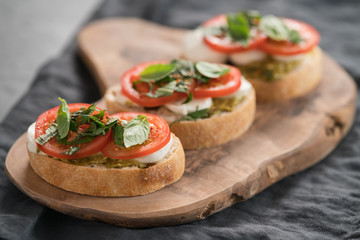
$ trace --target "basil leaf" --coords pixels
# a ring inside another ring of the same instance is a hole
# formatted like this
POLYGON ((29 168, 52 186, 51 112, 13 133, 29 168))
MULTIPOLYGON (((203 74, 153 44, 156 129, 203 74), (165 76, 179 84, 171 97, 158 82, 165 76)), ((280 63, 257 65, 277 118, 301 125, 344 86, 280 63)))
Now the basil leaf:
POLYGON ((67 135, 69 131, 70 127, 70 114, 66 101, 63 99, 59 98, 59 99, 62 103, 59 108, 57 114, 56 122, 57 124, 58 133, 60 137, 61 138, 65 138, 67 135))
POLYGON ((130 121, 128 123, 124 128, 124 145, 126 148, 140 144, 141 144, 147 140, 149 136, 150 132, 150 128, 148 120, 146 116, 144 115, 138 115, 130 121))
POLYGON ((288 40, 288 32, 289 32, 287 27, 281 19, 272 15, 267 15, 262 18, 259 26, 262 31, 268 36, 272 39, 278 41, 283 41, 288 40))
POLYGON ((216 64, 205 62, 197 62, 195 65, 196 68, 199 73, 209 78, 217 78, 229 72, 231 70, 227 66, 216 64))
POLYGON ((119 146, 124 147, 125 147, 124 144, 124 127, 120 124, 118 124, 113 127, 113 135, 114 143, 119 146))
POLYGON ((140 80, 144 82, 153 82, 159 80, 160 80, 166 77, 176 70, 176 68, 174 64, 155 64, 147 67, 140 73, 140 80))
POLYGON ((66 151, 61 153, 61 154, 72 155, 74 154, 80 150, 80 147, 78 146, 71 146, 69 150, 66 151))
POLYGON ((44 134, 35 139, 35 142, 41 145, 45 145, 50 139, 54 137, 58 134, 57 125, 58 124, 55 123, 51 124, 44 134))
POLYGON ((246 16, 242 13, 237 13, 239 14, 227 14, 228 33, 232 39, 232 40, 237 41, 243 42, 244 45, 247 45, 247 39, 249 38, 250 34, 250 29, 248 21, 246 16))

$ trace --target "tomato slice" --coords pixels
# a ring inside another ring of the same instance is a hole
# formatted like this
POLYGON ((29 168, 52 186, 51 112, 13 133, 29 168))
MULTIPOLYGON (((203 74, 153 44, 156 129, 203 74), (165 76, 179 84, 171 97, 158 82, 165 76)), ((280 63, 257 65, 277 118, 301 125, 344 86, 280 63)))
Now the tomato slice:
MULTIPOLYGON (((61 154, 70 149, 70 145, 64 145, 57 142, 55 138, 54 138, 49 141, 44 145, 37 144, 38 148, 43 152, 51 156, 56 158, 67 159, 74 159, 86 157, 94 154, 100 151, 110 141, 111 137, 111 130, 103 136, 102 135, 97 137, 88 143, 81 144, 75 145, 80 147, 79 151, 71 155, 61 154)), ((41 114, 38 118, 35 125, 35 138, 43 135, 51 124, 56 121, 57 113, 59 106, 47 111, 41 114)), ((76 104, 68 104, 69 111, 74 112, 79 110, 83 107, 88 107, 91 105, 89 104, 74 103, 76 104)), ((84 125, 79 127, 80 131, 84 131, 88 127, 84 125)), ((96 110, 93 114, 99 113, 96 110)), ((105 112, 106 116, 109 115, 105 112)))
MULTIPOLYGON (((266 35, 256 29, 252 29, 254 36, 248 40, 248 46, 244 47, 241 43, 233 42, 229 37, 222 37, 211 35, 205 35, 203 39, 206 44, 211 48, 216 51, 229 54, 237 52, 242 52, 250 50, 256 48, 266 40, 266 35)), ((208 20, 202 24, 203 27, 216 26, 223 26, 227 24, 226 15, 222 14, 224 15, 219 15, 215 17, 208 20)))
POLYGON ((261 50, 270 54, 281 55, 293 55, 302 53, 306 52, 310 50, 318 44, 320 40, 320 35, 316 29, 309 25, 303 22, 297 20, 285 18, 283 20, 286 25, 291 29, 297 30, 301 36, 304 40, 297 44, 286 41, 276 41, 269 39, 259 46, 261 50))
MULTIPOLYGON (((183 93, 176 92, 175 91, 173 95, 156 98, 152 98, 142 94, 133 88, 133 82, 139 79, 140 74, 147 66, 155 64, 167 64, 169 61, 149 61, 151 62, 146 62, 138 65, 124 73, 120 80, 121 88, 121 93, 127 97, 134 102, 142 106, 147 107, 156 107, 176 100, 182 97, 185 97, 183 93)), ((146 92, 146 88, 148 93, 149 89, 150 90, 147 86, 143 86, 148 84, 139 83, 139 88, 141 92, 146 92)))
POLYGON ((218 78, 214 79, 210 79, 209 83, 207 84, 200 84, 195 87, 193 91, 193 97, 195 98, 218 97, 226 96, 231 94, 235 92, 240 88, 241 84, 241 74, 238 68, 231 66, 226 66, 230 68, 230 72, 218 78))
POLYGON ((140 145, 134 146, 129 148, 121 147, 115 144, 114 141, 110 141, 108 145, 101 152, 106 156, 110 158, 117 159, 129 159, 142 157, 153 153, 159 150, 168 144, 171 138, 171 133, 167 122, 163 119, 155 115, 151 114, 126 112, 111 115, 110 117, 119 119, 129 121, 138 115, 146 115, 150 124, 150 132, 149 139, 144 143, 140 145))

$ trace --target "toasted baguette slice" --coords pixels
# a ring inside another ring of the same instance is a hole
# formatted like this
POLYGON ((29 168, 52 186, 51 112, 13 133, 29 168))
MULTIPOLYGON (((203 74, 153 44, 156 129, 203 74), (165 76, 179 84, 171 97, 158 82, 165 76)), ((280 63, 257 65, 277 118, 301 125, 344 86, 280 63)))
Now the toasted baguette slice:
POLYGON ((282 101, 303 96, 314 90, 319 83, 321 78, 322 72, 322 52, 319 47, 315 47, 315 48, 303 61, 295 70, 291 72, 286 75, 281 79, 276 81, 270 82, 254 79, 248 79, 256 90, 256 95, 257 101, 261 102, 282 101))
POLYGON ((65 190, 86 195, 113 197, 118 196, 131 196, 144 195, 153 192, 179 180, 184 173, 185 163, 185 158, 182 146, 178 138, 173 133, 173 144, 169 152, 162 161, 155 164, 147 168, 143 169, 135 167, 118 169, 114 168, 82 166, 78 166, 55 159, 48 156, 29 152, 30 164, 35 173, 49 183, 65 190))
MULTIPOLYGON (((186 149, 196 149, 215 146, 225 143, 238 137, 249 129, 254 119, 256 107, 255 92, 253 88, 249 95, 231 112, 225 112, 205 119, 201 119, 194 121, 185 121, 177 122, 171 125, 171 130, 180 140, 185 150, 186 149)), ((116 91, 119 91, 119 86, 113 86, 107 90, 105 96, 108 112, 111 114, 119 112, 137 111, 146 112, 146 110, 142 107, 129 107, 119 104, 116 100, 116 91)), ((153 114, 155 114, 165 119, 169 124, 175 120, 174 115, 172 112, 166 110, 162 107, 156 112, 149 110, 153 114)))

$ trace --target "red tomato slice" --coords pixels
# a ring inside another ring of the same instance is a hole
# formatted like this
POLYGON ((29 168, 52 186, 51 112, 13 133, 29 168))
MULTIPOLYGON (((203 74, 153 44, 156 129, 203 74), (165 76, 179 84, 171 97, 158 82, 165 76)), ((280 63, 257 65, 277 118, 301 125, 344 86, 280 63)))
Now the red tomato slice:
MULTIPOLYGON (((77 145, 75 146, 80 146, 79 151, 72 155, 61 154, 70 149, 70 145, 64 145, 57 142, 55 138, 52 139, 44 145, 37 144, 38 148, 43 152, 51 156, 56 158, 67 159, 74 159, 86 157, 94 154, 100 151, 110 141, 111 137, 111 130, 103 136, 99 136, 92 140, 91 142, 77 145)), ((55 107, 41 114, 38 118, 35 125, 35 138, 36 138, 44 134, 49 126, 56 120, 57 114, 59 107, 55 107)), ((69 110, 70 112, 74 112, 78 110, 82 107, 88 107, 91 105, 89 104, 74 103, 76 104, 68 104, 69 110)), ((79 127, 80 131, 85 131, 87 126, 80 127, 79 127)), ((95 110, 94 114, 98 113, 95 110)), ((105 113, 107 116, 109 114, 105 113)))
MULTIPOLYGON (((134 102, 142 106, 147 107, 156 107, 176 100, 182 97, 185 97, 183 93, 174 92, 174 94, 169 96, 161 97, 157 98, 153 98, 143 95, 133 88, 132 82, 138 80, 140 74, 147 66, 155 64, 167 64, 169 61, 149 61, 151 62, 146 62, 138 65, 124 73, 121 78, 120 82, 121 86, 121 93, 127 97, 134 102)), ((140 83, 136 85, 141 85, 137 89, 143 92, 147 92, 150 90, 148 86, 143 86, 148 84, 140 83)))
POLYGON ((200 84, 194 88, 193 93, 193 97, 195 98, 218 97, 229 95, 235 92, 240 88, 241 84, 241 74, 238 68, 231 66, 226 66, 230 68, 230 72, 218 78, 214 79, 210 79, 210 82, 207 84, 200 84))
POLYGON ((320 35, 316 29, 309 25, 303 22, 297 20, 284 18, 283 20, 287 26, 291 29, 297 30, 300 34, 304 41, 297 44, 286 41, 276 41, 269 39, 259 46, 261 50, 270 54, 281 55, 293 55, 302 53, 306 52, 310 50, 318 44, 320 40, 320 35))
POLYGON ((140 145, 131 147, 129 148, 121 147, 115 144, 114 141, 110 141, 108 145, 101 152, 106 156, 110 158, 117 159, 129 159, 142 157, 153 153, 159 150, 165 146, 169 143, 171 137, 171 133, 167 122, 163 119, 153 114, 135 113, 124 112, 120 113, 109 116, 111 117, 129 121, 138 115, 146 115, 150 124, 150 132, 149 139, 144 143, 140 145))
MULTIPOLYGON (((204 36, 203 40, 209 47, 216 51, 229 54, 237 52, 241 52, 253 49, 257 47, 261 44, 266 40, 266 36, 259 31, 255 29, 251 31, 256 31, 254 37, 249 39, 248 46, 244 46, 240 43, 234 42, 229 38, 222 38, 217 36, 209 35, 204 36)), ((203 27, 227 25, 226 15, 219 15, 207 21, 202 24, 203 27)))

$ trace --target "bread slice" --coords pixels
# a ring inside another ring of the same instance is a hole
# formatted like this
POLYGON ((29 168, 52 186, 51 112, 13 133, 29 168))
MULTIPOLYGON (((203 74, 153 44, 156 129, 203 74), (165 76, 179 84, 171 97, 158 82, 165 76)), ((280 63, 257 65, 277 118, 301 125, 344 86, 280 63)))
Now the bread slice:
POLYGON ((251 79, 247 78, 252 84, 256 91, 256 95, 257 101, 262 102, 282 101, 291 99, 303 96, 314 90, 319 83, 321 78, 322 72, 322 52, 319 47, 315 47, 305 58, 301 64, 293 71, 289 73, 279 80, 271 82, 255 79, 251 79))
MULTIPOLYGON (((215 115, 209 118, 201 119, 194 121, 185 121, 177 122, 171 125, 171 130, 180 140, 185 150, 186 149, 196 149, 215 146, 225 143, 240 136, 249 129, 255 117, 256 104, 254 88, 252 89, 249 95, 231 112, 226 112, 215 115)), ((116 91, 120 90, 119 86, 113 86, 107 90, 105 96, 108 112, 111 114, 119 112, 125 112, 134 111, 147 112, 147 110, 140 106, 130 107, 119 104, 116 100, 116 91)), ((149 110, 151 114, 155 114, 165 119, 169 123, 170 123, 176 120, 176 115, 162 107, 156 111, 149 110)))
POLYGON ((185 165, 185 158, 182 146, 178 138, 173 133, 173 144, 169 152, 162 161, 143 169, 135 167, 125 168, 109 168, 98 166, 79 166, 63 162, 47 155, 37 154, 29 151, 30 164, 33 170, 43 179, 49 183, 65 190, 77 193, 95 196, 113 197, 122 196, 131 196, 144 195, 153 192, 179 180, 184 173, 185 165))

